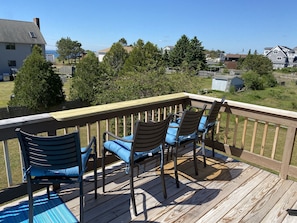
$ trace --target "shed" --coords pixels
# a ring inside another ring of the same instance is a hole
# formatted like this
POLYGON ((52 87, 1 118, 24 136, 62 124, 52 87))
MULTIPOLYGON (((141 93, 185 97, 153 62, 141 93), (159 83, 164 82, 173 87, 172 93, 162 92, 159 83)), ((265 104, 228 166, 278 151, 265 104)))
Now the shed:
POLYGON ((212 80, 212 90, 215 90, 228 92, 233 85, 236 91, 242 89, 244 86, 244 82, 240 77, 236 76, 224 75, 220 75, 222 76, 214 76, 212 80))

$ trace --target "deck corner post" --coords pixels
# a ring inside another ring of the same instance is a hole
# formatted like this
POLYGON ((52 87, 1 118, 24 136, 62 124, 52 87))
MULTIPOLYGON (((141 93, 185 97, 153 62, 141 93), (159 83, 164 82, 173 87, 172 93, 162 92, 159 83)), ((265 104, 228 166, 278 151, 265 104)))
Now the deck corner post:
POLYGON ((290 164, 293 151, 296 134, 296 127, 290 126, 287 131, 286 138, 286 139, 283 152, 281 168, 280 170, 279 177, 282 179, 286 179, 288 178, 289 166, 290 164))

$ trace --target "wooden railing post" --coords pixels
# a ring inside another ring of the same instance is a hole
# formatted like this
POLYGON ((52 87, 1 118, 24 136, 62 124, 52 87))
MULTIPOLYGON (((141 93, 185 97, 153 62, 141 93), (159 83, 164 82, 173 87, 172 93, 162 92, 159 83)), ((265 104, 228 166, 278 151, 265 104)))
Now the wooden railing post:
POLYGON ((279 174, 280 178, 285 179, 287 179, 288 175, 289 166, 291 161, 292 153, 293 151, 296 134, 296 127, 289 126, 287 131, 286 138, 282 160, 281 169, 279 174))

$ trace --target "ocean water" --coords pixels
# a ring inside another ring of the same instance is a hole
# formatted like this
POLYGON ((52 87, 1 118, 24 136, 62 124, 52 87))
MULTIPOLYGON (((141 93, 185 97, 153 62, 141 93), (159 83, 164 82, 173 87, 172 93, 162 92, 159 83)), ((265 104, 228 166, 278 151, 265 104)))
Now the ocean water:
POLYGON ((56 50, 46 50, 46 54, 53 54, 55 58, 58 58, 59 55, 56 50))

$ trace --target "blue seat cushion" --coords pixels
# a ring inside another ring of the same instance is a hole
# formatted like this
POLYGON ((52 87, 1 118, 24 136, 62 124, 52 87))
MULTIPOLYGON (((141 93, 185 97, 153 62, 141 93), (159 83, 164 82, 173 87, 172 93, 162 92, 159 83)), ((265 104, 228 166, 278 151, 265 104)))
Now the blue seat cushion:
MULTIPOLYGON (((207 116, 205 115, 203 115, 200 120, 198 128, 198 132, 203 132, 207 131, 207 127, 205 125, 207 120, 207 116)), ((180 124, 178 123, 180 123, 180 119, 179 117, 176 121, 176 123, 180 124)))
POLYGON ((189 135, 183 136, 179 136, 176 143, 176 138, 179 125, 178 123, 173 122, 171 123, 170 123, 168 128, 167 130, 165 142, 168 144, 173 146, 174 145, 177 143, 181 143, 186 141, 188 140, 192 140, 196 138, 197 136, 197 134, 195 132, 189 135))
POLYGON ((202 116, 198 127, 198 132, 208 132, 210 128, 214 126, 216 123, 217 122, 208 123, 206 127, 207 116, 202 116))
MULTIPOLYGON (((61 169, 45 169, 32 166, 31 171, 31 176, 38 177, 78 177, 79 175, 79 167, 77 166, 69 168, 61 169)), ((91 147, 87 152, 81 155, 83 172, 85 171, 86 166, 88 159, 89 156, 92 150, 91 147)), ((81 148, 82 153, 86 148, 81 148)))
POLYGON ((205 132, 206 130, 206 126, 205 125, 207 120, 207 116, 203 115, 201 118, 198 128, 198 131, 201 132, 205 132))
MULTIPOLYGON (((131 149, 132 143, 123 141, 118 139, 116 140, 111 140, 104 142, 103 146, 104 146, 105 149, 113 153, 126 163, 128 164, 130 163, 130 159, 131 149)), ((152 150, 147 151, 143 152, 135 152, 134 155, 134 161, 136 162, 139 160, 147 157, 157 153, 161 150, 161 144, 160 146, 152 150)), ((123 139, 129 140, 133 140, 133 135, 131 135, 123 137, 123 139)))

